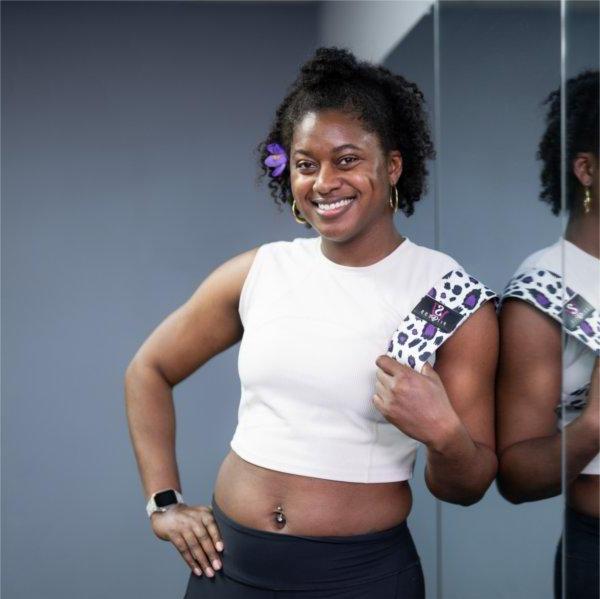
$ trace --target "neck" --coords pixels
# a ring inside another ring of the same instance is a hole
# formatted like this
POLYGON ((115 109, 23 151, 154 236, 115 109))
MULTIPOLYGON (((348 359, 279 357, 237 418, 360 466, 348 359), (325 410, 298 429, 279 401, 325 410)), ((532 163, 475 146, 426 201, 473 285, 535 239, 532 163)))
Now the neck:
POLYGON ((599 215, 593 210, 590 214, 584 214, 578 213, 571 216, 569 220, 563 237, 587 253, 597 258, 600 258, 599 221, 599 215))
POLYGON ((339 241, 328 239, 322 236, 322 250, 325 256, 332 261, 344 266, 368 266, 381 260, 391 253, 403 242, 404 238, 396 229, 392 219, 387 219, 378 226, 374 226, 358 235, 346 241, 339 241))

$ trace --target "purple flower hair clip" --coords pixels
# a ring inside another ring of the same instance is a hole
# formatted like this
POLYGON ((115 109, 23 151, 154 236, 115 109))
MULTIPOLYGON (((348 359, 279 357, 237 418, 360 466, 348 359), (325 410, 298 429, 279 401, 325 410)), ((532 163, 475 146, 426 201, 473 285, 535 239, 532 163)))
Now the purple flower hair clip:
POLYGON ((284 170, 288 161, 288 159, 284 148, 277 143, 270 143, 266 147, 270 154, 264 161, 264 164, 269 167, 274 167, 270 174, 273 177, 278 177, 284 170))

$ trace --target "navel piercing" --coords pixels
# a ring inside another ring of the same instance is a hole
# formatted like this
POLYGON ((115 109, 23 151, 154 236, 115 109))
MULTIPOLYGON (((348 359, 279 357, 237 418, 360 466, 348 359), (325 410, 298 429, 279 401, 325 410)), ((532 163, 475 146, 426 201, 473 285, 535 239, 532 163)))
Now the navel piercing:
POLYGON ((285 515, 283 514, 283 510, 282 506, 278 505, 276 509, 276 520, 278 524, 285 525, 286 521, 285 515))

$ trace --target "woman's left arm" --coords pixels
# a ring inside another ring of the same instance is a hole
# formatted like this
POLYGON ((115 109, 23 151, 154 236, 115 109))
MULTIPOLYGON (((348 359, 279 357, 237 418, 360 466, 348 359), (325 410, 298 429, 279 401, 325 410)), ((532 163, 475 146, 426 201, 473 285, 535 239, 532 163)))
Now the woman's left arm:
POLYGON ((435 368, 426 363, 420 374, 387 356, 379 356, 376 363, 379 368, 377 372, 376 394, 373 399, 376 406, 387 419, 408 435, 424 443, 427 448, 426 483, 433 495, 442 500, 463 505, 470 505, 481 499, 495 478, 498 464, 495 451, 494 410, 494 383, 498 354, 498 324, 493 302, 486 302, 437 350, 435 368))

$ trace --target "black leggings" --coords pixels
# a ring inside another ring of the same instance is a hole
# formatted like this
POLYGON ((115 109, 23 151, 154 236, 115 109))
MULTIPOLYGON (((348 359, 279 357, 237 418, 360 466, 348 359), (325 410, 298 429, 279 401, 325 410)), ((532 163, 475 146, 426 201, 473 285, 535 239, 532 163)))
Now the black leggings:
POLYGON ((213 496, 212 501, 213 514, 223 539, 222 568, 212 578, 190 574, 184 599, 374 599, 421 599, 425 597, 423 576, 420 560, 406 522, 384 531, 350 536, 299 536, 248 528, 235 521, 221 511, 213 496))
POLYGON ((566 551, 565 567, 566 575, 566 592, 564 599, 598 599, 600 594, 598 564, 599 560, 599 527, 600 519, 582 514, 567 506, 565 514, 565 526, 563 535, 558 544, 555 560, 554 577, 554 593, 555 599, 563 599, 562 591, 562 569, 563 539, 565 539, 566 551))

